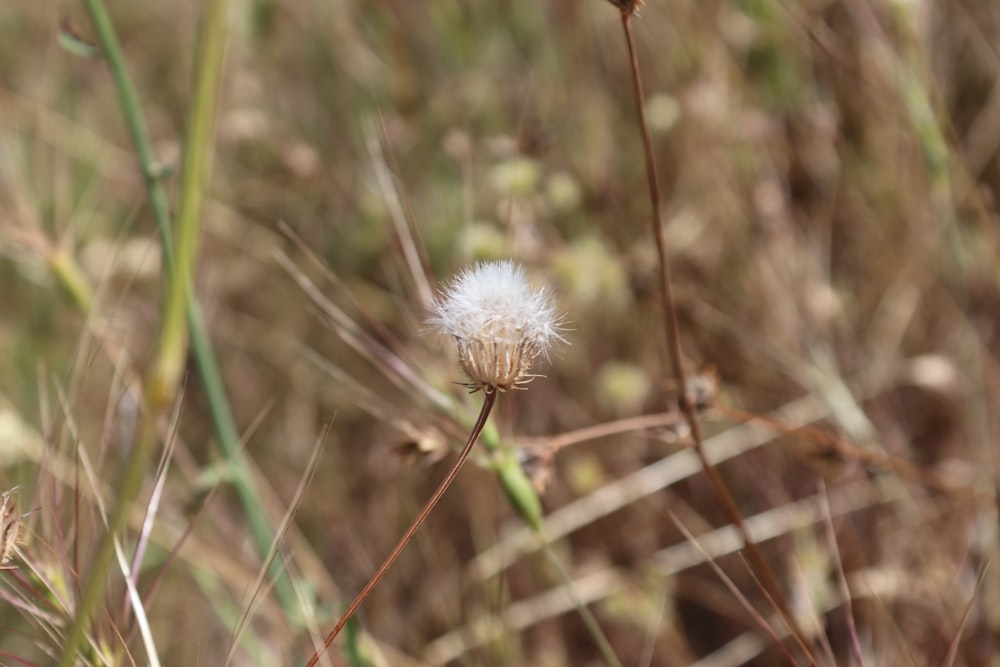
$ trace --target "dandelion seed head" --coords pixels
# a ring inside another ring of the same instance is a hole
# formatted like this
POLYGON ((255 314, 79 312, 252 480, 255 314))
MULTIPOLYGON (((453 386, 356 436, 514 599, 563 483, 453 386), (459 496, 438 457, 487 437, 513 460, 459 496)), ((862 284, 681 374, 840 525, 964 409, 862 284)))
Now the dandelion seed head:
POLYGON ((534 376, 530 374, 531 366, 539 355, 546 356, 554 343, 562 340, 560 320, 553 301, 548 292, 531 286, 520 266, 508 260, 481 263, 462 271, 447 285, 432 305, 429 323, 455 341, 459 362, 470 381, 466 386, 488 392, 509 390, 530 381, 534 376))

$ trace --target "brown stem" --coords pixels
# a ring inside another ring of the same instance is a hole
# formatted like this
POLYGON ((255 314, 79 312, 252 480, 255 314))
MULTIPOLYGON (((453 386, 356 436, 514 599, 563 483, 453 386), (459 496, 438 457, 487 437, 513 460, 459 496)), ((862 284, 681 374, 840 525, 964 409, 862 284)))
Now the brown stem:
POLYGON ((317 664, 321 655, 326 651, 343 628, 394 563, 403 550, 457 476, 461 468, 471 452, 488 418, 496 399, 496 390, 486 390, 483 405, 478 418, 466 443, 457 460, 389 555, 353 601, 324 641, 322 649, 317 650, 309 660, 306 667, 312 667, 317 664))
POLYGON ((663 228, 657 170, 651 134, 646 116, 642 80, 631 26, 632 8, 624 7, 620 11, 629 54, 636 108, 641 132, 652 213, 652 220, 662 278, 661 291, 664 308, 665 327, 673 372, 681 389, 679 397, 680 407, 689 426, 695 452, 727 515, 740 533, 748 559, 760 578, 767 592, 771 596, 800 647, 815 665, 815 660, 803 640, 787 599, 766 559, 750 535, 740 512, 718 471, 708 459, 704 451, 700 427, 695 408, 687 392, 680 342, 679 327, 666 248, 666 236, 663 228))
POLYGON ((551 437, 526 440, 522 443, 526 448, 546 451, 550 453, 555 453, 569 446, 614 435, 677 425, 681 418, 675 411, 656 414, 636 416, 599 424, 567 432, 551 437))
POLYGON ((800 455, 813 456, 835 455, 844 461, 857 461, 876 468, 891 470, 900 477, 963 500, 970 500, 987 506, 996 502, 992 494, 979 492, 974 488, 963 486, 931 470, 927 470, 904 458, 861 447, 850 441, 815 427, 806 425, 800 426, 788 424, 768 416, 747 412, 716 402, 712 407, 725 416, 747 424, 755 422, 762 423, 782 434, 797 437, 809 443, 811 448, 796 453, 800 455))

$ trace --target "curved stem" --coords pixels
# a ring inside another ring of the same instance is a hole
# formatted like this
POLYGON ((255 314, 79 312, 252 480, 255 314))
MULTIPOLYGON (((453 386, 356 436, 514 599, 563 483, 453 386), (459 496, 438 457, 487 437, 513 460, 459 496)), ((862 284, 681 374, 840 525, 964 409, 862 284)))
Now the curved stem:
POLYGON ((496 391, 487 391, 479 416, 462 451, 445 478, 439 485, 392 551, 356 597, 333 629, 324 640, 323 647, 315 652, 308 662, 306 667, 313 667, 318 662, 320 657, 329 647, 360 606, 374 589, 397 559, 403 550, 455 479, 464 463, 470 454, 488 418, 496 399, 496 391))

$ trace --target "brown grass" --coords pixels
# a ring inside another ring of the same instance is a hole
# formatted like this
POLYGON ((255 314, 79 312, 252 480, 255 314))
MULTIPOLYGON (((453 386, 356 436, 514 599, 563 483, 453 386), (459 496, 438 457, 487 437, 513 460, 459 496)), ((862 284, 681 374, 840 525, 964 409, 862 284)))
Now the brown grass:
MULTIPOLYGON (((302 619, 286 613, 266 584, 256 597, 230 664, 298 664, 376 567, 443 476, 478 407, 457 385, 459 369, 424 327, 428 289, 474 259, 515 257, 558 295, 572 342, 525 391, 502 397, 493 419, 501 439, 548 481, 543 497, 547 533, 622 662, 633 666, 790 664, 671 519, 673 514, 780 637, 786 631, 738 552, 740 541, 688 445, 662 329, 657 256, 650 232, 644 168, 617 8, 603 2, 503 3, 317 3, 260 1, 234 8, 214 182, 197 285, 270 523, 279 528, 326 426, 333 425, 278 554, 302 586, 302 619)), ((714 366, 720 379, 699 413, 706 449, 773 570, 819 663, 990 665, 1000 627, 995 490, 1000 291, 997 272, 1000 27, 992 2, 648 2, 632 21, 646 88, 685 368, 693 377, 714 366)), ((0 572, 0 662, 47 664, 100 526, 83 457, 108 488, 134 427, 138 383, 160 324, 156 233, 105 62, 74 57, 57 46, 60 17, 41 2, 0 5, 0 399, 0 492, 15 486, 28 529, 13 570, 0 572), (96 294, 89 318, 59 288, 55 247, 78 261, 96 294)), ((554 573, 502 493, 485 451, 478 452, 358 616, 385 665, 599 665, 599 654, 554 573)), ((176 441, 138 587, 164 665, 222 665, 262 568, 218 449, 197 376, 190 373, 176 420, 176 441)), ((197 2, 110 4, 162 163, 175 167, 186 107, 197 2)), ((120 664, 145 661, 134 613, 125 609, 119 575, 110 587, 96 631, 120 664)), ((83 39, 92 39, 85 13, 69 4, 66 19, 83 39)))

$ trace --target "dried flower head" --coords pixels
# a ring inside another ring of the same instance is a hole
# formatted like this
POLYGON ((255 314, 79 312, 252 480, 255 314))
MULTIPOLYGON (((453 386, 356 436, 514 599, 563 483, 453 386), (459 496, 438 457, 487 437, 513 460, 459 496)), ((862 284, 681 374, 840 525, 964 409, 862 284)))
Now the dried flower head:
POLYGON ((0 494, 0 570, 11 569, 7 564, 16 551, 24 533, 23 516, 16 509, 16 504, 13 495, 19 487, 16 487, 0 494))
POLYGON ((529 372, 538 355, 546 355, 553 342, 561 340, 559 319, 552 300, 546 291, 531 288, 520 265, 506 261, 486 262, 464 270, 448 284, 432 305, 429 322, 442 332, 455 340, 460 365, 470 380, 465 386, 490 393, 516 388, 536 377, 529 372))

